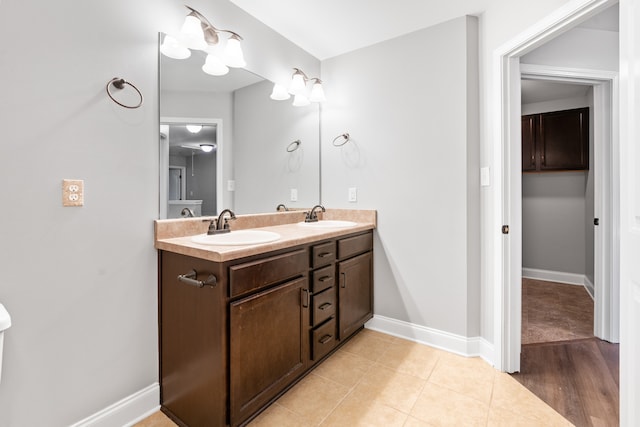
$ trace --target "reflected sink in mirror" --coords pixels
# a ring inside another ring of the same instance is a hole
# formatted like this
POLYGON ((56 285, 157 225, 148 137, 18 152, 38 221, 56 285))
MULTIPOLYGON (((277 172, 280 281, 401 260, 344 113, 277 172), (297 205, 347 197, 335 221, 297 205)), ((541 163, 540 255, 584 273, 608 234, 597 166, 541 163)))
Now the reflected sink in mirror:
POLYGON ((316 222, 300 222, 297 224, 304 227, 317 228, 346 228, 356 226, 357 224, 356 222, 343 220, 319 220, 316 222))
POLYGON ((209 245, 233 246, 240 245, 252 245, 266 243, 276 241, 280 239, 281 235, 277 233, 263 230, 249 230, 237 230, 221 234, 209 235, 205 234, 192 237, 192 242, 200 244, 209 245))

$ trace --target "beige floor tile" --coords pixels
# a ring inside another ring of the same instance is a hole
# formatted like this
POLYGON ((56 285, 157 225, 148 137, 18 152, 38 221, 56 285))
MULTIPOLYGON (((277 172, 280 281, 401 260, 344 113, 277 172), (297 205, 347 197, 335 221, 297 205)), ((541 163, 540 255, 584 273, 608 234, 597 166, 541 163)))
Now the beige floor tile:
POLYGON ((378 363, 394 370, 424 379, 428 379, 437 361, 445 352, 425 345, 404 340, 398 340, 384 352, 378 360, 378 363))
POLYGON ((409 413, 427 381, 417 377, 397 372, 376 363, 367 373, 360 382, 353 390, 351 394, 354 397, 364 402, 376 402, 396 409, 405 413, 409 413))
POLYGON ((177 425, 163 413, 159 411, 139 422, 132 427, 174 427, 177 425))
POLYGON ((378 332, 365 329, 349 340, 342 348, 343 351, 358 355, 372 361, 377 361, 380 357, 393 343, 398 341, 399 339, 391 336, 382 334, 378 332))
POLYGON ((347 394, 349 390, 348 388, 335 382, 311 373, 279 399, 277 403, 287 409, 303 417, 308 421, 308 425, 318 425, 338 404, 347 394))
POLYGON ((398 410, 380 403, 372 401, 364 401, 353 395, 348 395, 338 406, 324 421, 321 425, 323 427, 365 426, 396 427, 402 427, 408 415, 398 410))
POLYGON ((489 405, 467 396, 431 383, 427 383, 411 411, 410 415, 424 422, 437 426, 485 426, 488 418, 489 405))
POLYGON ((251 422, 247 425, 250 427, 308 427, 308 422, 301 416, 290 411, 277 403, 274 403, 251 422))
POLYGON ((429 382, 476 399, 486 404, 490 403, 494 379, 497 372, 493 367, 480 358, 468 358, 448 353, 442 356, 438 361, 429 379, 429 382))
MULTIPOLYGON (((540 427, 542 424, 540 419, 528 418, 520 414, 515 413, 511 411, 499 408, 490 408, 488 423, 487 425, 491 427, 540 427)), ((567 427, 571 425, 567 420, 561 419, 556 420, 550 420, 550 424, 544 424, 545 427, 567 427)))
POLYGON ((354 387, 364 376, 366 372, 370 369, 374 362, 357 355, 339 350, 314 369, 313 373, 324 378, 331 380, 350 388, 354 387))
POLYGON ((408 416, 408 417, 403 427, 433 427, 433 425, 411 416, 408 416))
POLYGON ((500 409, 513 412, 521 417, 540 420, 545 425, 562 425, 563 422, 568 422, 564 418, 553 409, 518 382, 506 373, 498 373, 495 378, 493 394, 491 404, 492 409, 500 409))

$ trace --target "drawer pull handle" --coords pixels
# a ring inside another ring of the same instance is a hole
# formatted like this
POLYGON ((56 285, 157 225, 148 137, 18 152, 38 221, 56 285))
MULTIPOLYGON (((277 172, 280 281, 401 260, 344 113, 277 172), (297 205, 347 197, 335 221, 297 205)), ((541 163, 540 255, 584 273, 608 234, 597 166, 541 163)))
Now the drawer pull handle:
POLYGON ((341 273, 343 281, 342 279, 341 287, 343 288, 346 288, 346 283, 347 279, 346 277, 346 273, 342 272, 344 273, 341 273))
POLYGON ((309 291, 306 289, 302 289, 301 297, 302 299, 302 307, 306 308, 309 307, 309 291))
POLYGON ((324 282, 332 279, 332 276, 323 276, 318 279, 320 282, 324 282))
POLYGON ((213 287, 217 285, 217 280, 215 276, 211 273, 205 281, 197 280, 197 273, 195 269, 193 269, 187 273, 183 275, 178 275, 177 278, 180 282, 193 286, 200 288, 207 286, 213 287))
POLYGON ((324 310, 333 305, 329 302, 326 302, 324 303, 318 307, 320 310, 324 310))
POLYGON ((320 338, 319 341, 322 344, 324 344, 328 342, 333 338, 332 335, 327 334, 320 338))
POLYGON ((321 258, 325 258, 332 255, 334 253, 330 252, 323 252, 318 254, 318 256, 321 258))

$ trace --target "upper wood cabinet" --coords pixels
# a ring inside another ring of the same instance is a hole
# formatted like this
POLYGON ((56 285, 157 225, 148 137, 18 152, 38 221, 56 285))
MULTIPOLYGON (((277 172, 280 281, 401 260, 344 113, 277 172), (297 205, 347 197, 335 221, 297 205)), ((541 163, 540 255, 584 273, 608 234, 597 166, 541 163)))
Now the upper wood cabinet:
POLYGON ((589 108, 567 110, 522 116, 522 172, 538 171, 589 170, 589 108))

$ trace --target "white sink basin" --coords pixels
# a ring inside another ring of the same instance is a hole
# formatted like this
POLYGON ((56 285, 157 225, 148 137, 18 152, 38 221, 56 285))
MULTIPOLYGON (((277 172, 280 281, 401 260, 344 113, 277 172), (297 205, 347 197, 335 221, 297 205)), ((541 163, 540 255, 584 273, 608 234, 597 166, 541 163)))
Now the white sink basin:
POLYGON ((300 222, 297 224, 304 227, 317 228, 344 228, 356 226, 357 224, 356 222, 343 220, 320 220, 316 222, 300 222))
POLYGON ((262 230, 237 230, 226 233, 211 235, 206 234, 194 236, 191 240, 195 243, 207 245, 223 245, 227 246, 240 245, 250 245, 266 243, 275 241, 281 238, 280 234, 274 232, 262 230))

